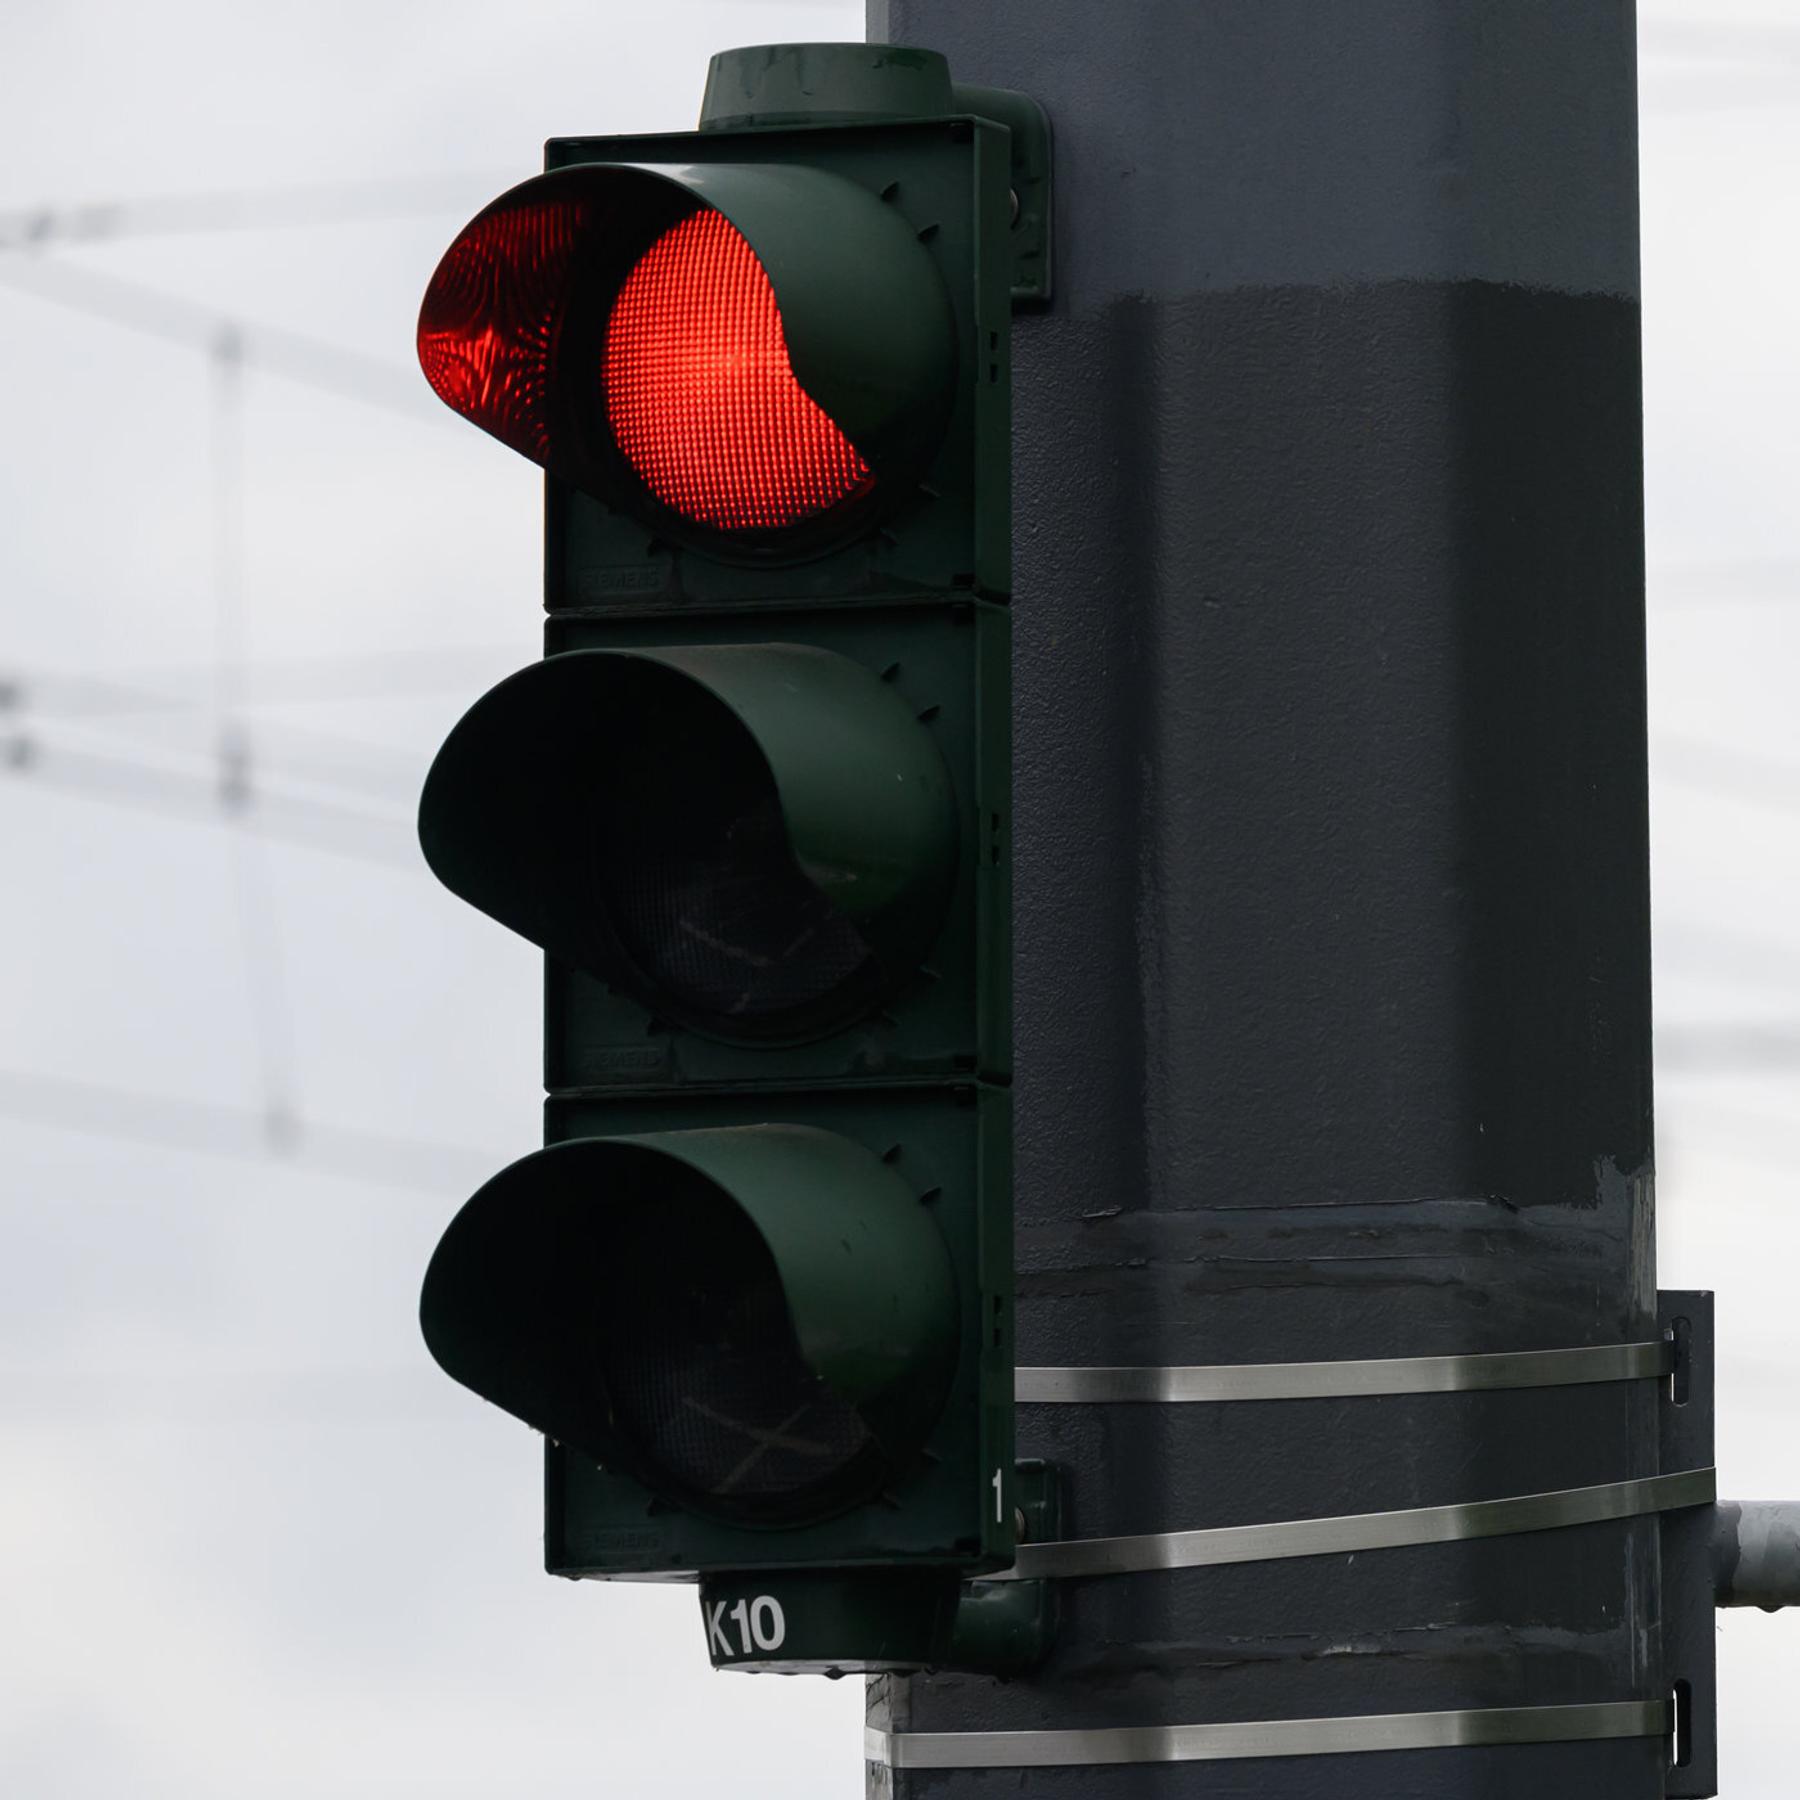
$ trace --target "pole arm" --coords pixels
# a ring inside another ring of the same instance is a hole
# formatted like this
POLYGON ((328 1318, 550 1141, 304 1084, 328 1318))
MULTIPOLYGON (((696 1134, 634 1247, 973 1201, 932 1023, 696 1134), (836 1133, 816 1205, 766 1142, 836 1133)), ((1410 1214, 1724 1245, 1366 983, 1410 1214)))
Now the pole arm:
POLYGON ((1713 1541, 1716 1606, 1720 1608, 1756 1606, 1769 1613, 1800 1604, 1800 1502, 1720 1502, 1716 1508, 1713 1541))

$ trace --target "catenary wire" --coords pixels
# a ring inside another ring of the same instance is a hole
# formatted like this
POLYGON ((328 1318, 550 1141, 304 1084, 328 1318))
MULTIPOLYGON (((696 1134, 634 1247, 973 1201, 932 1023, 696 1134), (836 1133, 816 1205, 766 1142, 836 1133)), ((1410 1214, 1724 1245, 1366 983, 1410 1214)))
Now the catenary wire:
POLYGON ((1706 740, 1658 731, 1650 741, 1652 781, 1694 788, 1740 801, 1783 810, 1800 810, 1800 766, 1706 740))
POLYGON ((293 1016, 274 885, 256 807, 258 758, 246 711, 247 581, 244 503, 247 414, 242 340, 234 328, 225 328, 216 337, 208 371, 211 420, 211 504, 215 630, 214 726, 220 803, 228 821, 227 844, 250 1019, 262 1089, 265 1128, 273 1141, 281 1141, 300 1112, 298 1067, 293 1016))
POLYGON ((291 1120, 289 1133, 279 1148, 269 1142, 264 1115, 253 1109, 173 1097, 33 1071, 0 1068, 0 1113, 41 1127, 160 1148, 262 1162, 428 1193, 440 1200, 461 1198, 488 1177, 500 1159, 472 1149, 440 1145, 301 1118, 291 1120))
POLYGON ((366 1368, 247 1368, 240 1372, 185 1369, 90 1369, 42 1365, 0 1368, 0 1430, 129 1426, 205 1430, 297 1426, 466 1429, 472 1411, 469 1396, 445 1381, 436 1369, 395 1366, 366 1368))
POLYGON ((450 415, 426 397, 415 374, 400 365, 283 328, 223 315, 209 306, 96 272, 41 258, 0 260, 0 284, 19 294, 211 355, 222 331, 234 331, 241 341, 244 365, 327 394, 434 424, 449 422, 450 415))
MULTIPOLYGON (((147 769, 187 774, 192 763, 211 774, 218 797, 218 741, 202 742, 186 715, 140 715, 123 723, 108 714, 96 724, 87 716, 46 714, 30 703, 29 690, 14 690, 15 698, 0 690, 0 763, 28 775, 42 756, 94 750, 104 757, 140 764, 147 769), (178 737, 170 733, 169 726, 185 727, 178 737)), ((255 765, 260 792, 272 781, 279 787, 319 790, 352 803, 351 811, 400 824, 413 815, 426 764, 424 759, 327 733, 258 721, 255 765)))
POLYGON ((1643 20, 1638 31, 1643 52, 1698 59, 1718 59, 1759 64, 1774 60, 1800 63, 1800 28, 1780 22, 1716 22, 1700 20, 1643 20))
POLYGON ((1715 563, 1673 563, 1654 565, 1647 573, 1647 586, 1652 602, 1650 610, 1653 617, 1669 612, 1742 603, 1789 602, 1800 596, 1800 561, 1777 558, 1741 558, 1715 563))
MULTIPOLYGON (((0 736, 0 776, 195 823, 220 823, 222 816, 217 777, 191 775, 130 759, 47 745, 39 736, 0 736)), ((422 868, 408 823, 304 797, 265 791, 253 800, 263 829, 272 837, 302 846, 411 872, 422 868)))
MULTIPOLYGON (((468 681, 486 676, 491 680, 515 667, 523 646, 495 644, 324 655, 254 662, 249 667, 259 705, 404 698, 461 689, 468 681)), ((47 671, 14 672, 0 681, 28 689, 33 710, 67 716, 192 709, 203 705, 212 674, 210 665, 182 665, 129 672, 121 679, 47 671), (165 683, 189 692, 170 692, 157 685, 165 683)))
POLYGON ((1800 1021, 1742 1021, 1730 1020, 1659 1028, 1655 1037, 1655 1063, 1657 1075, 1737 1074, 1748 1070, 1800 1068, 1800 1021))
POLYGON ((0 251, 35 252, 60 245, 108 243, 147 236, 302 228, 436 216, 480 205, 494 187, 518 179, 517 174, 471 173, 430 175, 247 190, 147 196, 110 201, 49 204, 0 210, 0 251))

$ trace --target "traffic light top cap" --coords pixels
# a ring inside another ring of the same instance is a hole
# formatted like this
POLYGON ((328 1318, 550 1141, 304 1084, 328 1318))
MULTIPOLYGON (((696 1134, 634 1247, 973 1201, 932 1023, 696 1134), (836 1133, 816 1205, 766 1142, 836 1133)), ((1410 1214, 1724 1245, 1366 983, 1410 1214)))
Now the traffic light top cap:
POLYGON ((935 263, 890 199, 820 166, 752 162, 582 163, 532 178, 488 205, 451 244, 426 290, 417 331, 421 364, 439 397, 503 442, 572 484, 674 536, 732 556, 795 558, 870 527, 880 512, 911 497, 943 436, 958 362, 953 308, 935 263))
POLYGON ((857 124, 971 116, 1006 127, 1010 140, 1012 296, 1017 303, 1040 304, 1050 299, 1050 122, 1042 106, 1020 91, 954 82, 943 54, 908 46, 851 42, 754 46, 717 53, 711 60, 700 119, 701 132, 814 125, 857 124))
POLYGON ((833 42, 745 47, 716 53, 711 59, 700 117, 702 131, 806 123, 837 123, 942 116, 958 110, 948 62, 940 52, 898 45, 833 42))

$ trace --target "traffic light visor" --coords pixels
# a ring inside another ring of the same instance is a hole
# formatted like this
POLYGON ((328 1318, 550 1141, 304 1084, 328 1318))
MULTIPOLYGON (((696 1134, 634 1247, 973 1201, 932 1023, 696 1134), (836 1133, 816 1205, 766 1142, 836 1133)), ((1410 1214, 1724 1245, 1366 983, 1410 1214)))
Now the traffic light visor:
POLYGON ((811 1127, 767 1125, 570 1141, 520 1161, 484 1187, 452 1222, 427 1271, 420 1316, 431 1353, 456 1380, 546 1433, 701 1513, 746 1524, 801 1524, 866 1500, 915 1458, 942 1405, 956 1356, 954 1271, 928 1210, 892 1168, 854 1142, 811 1127))
POLYGON ((419 358, 432 387, 453 409, 560 477, 674 535, 732 556, 804 555, 871 525, 886 504, 914 490, 943 433, 955 364, 953 318, 935 265, 889 202, 839 175, 799 165, 577 165, 532 180, 490 204, 454 241, 429 285, 419 318, 419 358))
POLYGON ((563 653, 512 677, 479 702, 449 736, 427 779, 420 810, 420 838, 431 867, 453 891, 567 962, 631 994, 657 1015, 731 1041, 797 1042, 829 1034, 871 1011, 915 970, 940 928, 956 863, 956 816, 946 767, 930 732, 881 678, 849 658, 807 646, 762 643, 563 653))

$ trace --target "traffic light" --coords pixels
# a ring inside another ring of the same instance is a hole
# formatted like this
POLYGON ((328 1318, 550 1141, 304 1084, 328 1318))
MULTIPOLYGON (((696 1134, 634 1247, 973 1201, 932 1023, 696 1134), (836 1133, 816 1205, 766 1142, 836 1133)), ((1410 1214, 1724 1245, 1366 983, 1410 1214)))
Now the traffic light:
POLYGON ((962 1580, 1010 1561, 1017 1521, 1045 1503, 1013 1461, 1009 1076, 1009 324, 1014 295, 1042 293, 1047 274, 1047 142, 1041 114, 1020 96, 953 88, 941 56, 874 45, 739 50, 714 58, 698 133, 550 142, 546 170, 485 207, 443 256, 419 315, 420 364, 441 399, 546 472, 545 657, 478 699, 441 748, 420 801, 421 845, 447 887, 545 951, 546 1146, 495 1175, 457 1214, 431 1260, 420 1309, 427 1344, 447 1373, 546 1435, 546 1564, 564 1576, 699 1578, 715 1662, 771 1668, 911 1667, 948 1657, 962 1580))

